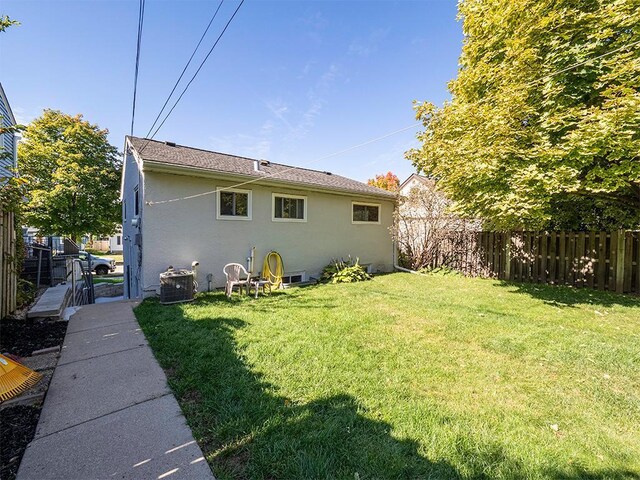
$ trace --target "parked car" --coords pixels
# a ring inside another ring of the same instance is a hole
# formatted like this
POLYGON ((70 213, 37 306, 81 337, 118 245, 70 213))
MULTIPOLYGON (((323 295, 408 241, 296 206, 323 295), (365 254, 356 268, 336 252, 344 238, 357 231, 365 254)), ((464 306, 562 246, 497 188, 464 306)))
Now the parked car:
MULTIPOLYGON (((105 275, 111 272, 114 272, 116 268, 116 261, 108 257, 102 257, 91 254, 91 269, 98 275, 105 275)), ((88 269, 88 252, 84 251, 79 251, 79 258, 81 261, 83 269, 88 269)))

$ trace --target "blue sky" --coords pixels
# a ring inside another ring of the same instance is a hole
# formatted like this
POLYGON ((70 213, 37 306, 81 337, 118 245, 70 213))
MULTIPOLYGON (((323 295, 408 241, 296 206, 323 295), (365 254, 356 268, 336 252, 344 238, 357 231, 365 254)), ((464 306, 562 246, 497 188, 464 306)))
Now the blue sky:
MULTIPOLYGON (((402 153, 416 144, 417 127, 330 159, 316 161, 322 157, 416 123, 411 100, 430 100, 439 105, 449 97, 445 84, 455 76, 462 42, 461 24, 457 22, 455 0, 314 2, 246 0, 213 54, 156 138, 197 147, 330 171, 361 180, 390 170, 404 178, 414 171, 402 153)), ((28 122, 47 108, 83 114, 88 120, 110 130, 110 142, 121 149, 130 127, 138 1, 49 1, 3 0, 0 12, 22 22, 0 35, 1 79, 18 121, 28 122)), ((216 8, 218 2, 147 0, 140 68, 135 134, 144 137, 216 8)), ((197 66, 238 4, 236 0, 225 1, 192 66, 197 66)))

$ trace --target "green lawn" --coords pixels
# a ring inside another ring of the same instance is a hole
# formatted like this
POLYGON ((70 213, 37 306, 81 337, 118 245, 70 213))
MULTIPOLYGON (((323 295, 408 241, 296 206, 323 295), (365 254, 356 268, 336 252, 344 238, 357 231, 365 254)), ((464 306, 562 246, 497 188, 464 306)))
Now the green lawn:
POLYGON ((231 301, 219 293, 201 295, 191 304, 162 306, 156 301, 144 301, 135 312, 217 478, 301 479, 306 478, 381 479, 431 478, 602 479, 640 478, 640 299, 587 290, 515 284, 450 275, 389 274, 358 284, 327 285, 287 290, 257 299, 235 296, 231 301))
POLYGON ((119 254, 109 253, 111 254, 106 254, 104 255, 112 259, 118 264, 122 264, 123 262, 123 254, 119 254))
POLYGON ((100 276, 96 276, 95 275, 93 284, 104 283, 113 283, 111 284, 123 283, 123 276, 115 277, 100 276))

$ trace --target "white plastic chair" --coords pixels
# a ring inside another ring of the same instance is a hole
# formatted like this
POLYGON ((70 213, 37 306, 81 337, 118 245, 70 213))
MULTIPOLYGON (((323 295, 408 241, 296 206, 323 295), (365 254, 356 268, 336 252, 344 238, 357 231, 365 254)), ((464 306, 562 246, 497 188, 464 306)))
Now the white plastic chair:
POLYGON ((242 293, 243 288, 246 288, 247 294, 249 293, 249 288, 251 285, 251 281, 250 276, 246 269, 241 264, 235 263, 231 263, 224 266, 223 271, 226 277, 226 285, 225 294, 230 297, 235 286, 239 286, 239 293, 242 293))

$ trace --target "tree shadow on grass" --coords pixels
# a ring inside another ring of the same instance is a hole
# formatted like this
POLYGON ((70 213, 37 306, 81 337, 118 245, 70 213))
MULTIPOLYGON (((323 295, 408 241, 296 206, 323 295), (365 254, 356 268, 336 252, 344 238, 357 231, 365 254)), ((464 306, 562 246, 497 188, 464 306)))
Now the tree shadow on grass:
POLYGON ((543 301, 544 303, 558 307, 574 307, 578 305, 588 305, 604 307, 611 307, 615 305, 631 307, 640 307, 640 297, 634 295, 622 294, 585 288, 579 288, 561 285, 552 285, 498 281, 496 285, 509 288, 512 293, 524 294, 543 301))
POLYGON ((462 478, 453 467, 444 461, 432 462, 419 455, 417 441, 393 438, 389 423, 368 417, 366 408, 350 395, 334 394, 308 402, 296 403, 278 394, 275 387, 247 366, 235 342, 234 332, 244 327, 246 322, 236 318, 211 318, 194 321, 183 317, 181 308, 172 308, 172 315, 158 315, 153 311, 163 307, 153 302, 144 302, 136 312, 158 359, 169 375, 169 381, 204 452, 217 478, 275 478, 279 479, 322 478, 442 478, 453 479, 462 478))
POLYGON ((638 473, 628 470, 618 470, 606 469, 595 471, 589 471, 579 468, 574 468, 569 471, 549 470, 546 473, 546 478, 557 480, 635 480, 640 479, 640 475, 638 473))
MULTIPOLYGON (((169 382, 206 457, 218 479, 305 479, 309 478, 350 479, 492 479, 497 471, 510 472, 509 479, 532 478, 520 462, 509 457, 501 444, 474 445, 473 439, 465 438, 455 449, 459 456, 458 463, 464 465, 463 473, 445 459, 431 460, 421 455, 419 441, 394 437, 391 424, 377 418, 352 396, 344 393, 334 393, 309 401, 295 401, 284 396, 245 360, 242 349, 237 345, 236 336, 247 324, 239 318, 212 317, 196 320, 185 316, 183 306, 162 307, 156 302, 146 301, 136 309, 136 314, 157 358, 169 376, 169 382)), ((632 473, 611 471, 599 473, 577 471, 573 472, 548 472, 548 477, 566 480, 610 478, 615 479, 635 478, 632 473)))

